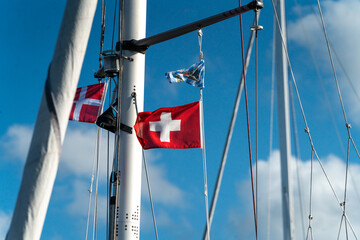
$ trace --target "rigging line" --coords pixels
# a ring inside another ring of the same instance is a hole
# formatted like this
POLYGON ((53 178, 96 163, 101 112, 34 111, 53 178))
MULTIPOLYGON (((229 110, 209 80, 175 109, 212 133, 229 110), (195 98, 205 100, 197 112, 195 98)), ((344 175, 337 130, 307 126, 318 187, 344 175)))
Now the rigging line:
MULTIPOLYGON (((340 66, 340 67, 345 75, 345 76, 349 83, 355 95, 360 102, 360 97, 356 90, 355 89, 353 82, 349 76, 339 56, 336 51, 336 50, 330 40, 329 41, 330 46, 333 51, 338 62, 340 66)), ((311 6, 311 10, 312 10, 316 20, 317 20, 321 28, 321 23, 319 19, 317 17, 316 11, 315 9, 309 0, 308 1, 309 5, 311 6)))
MULTIPOLYGON (((343 214, 342 219, 344 215, 345 215, 346 211, 346 204, 347 192, 348 178, 349 166, 349 162, 350 144, 350 136, 348 139, 347 150, 346 167, 345 179, 344 194, 344 199, 342 205, 343 203, 343 214)), ((348 239, 347 221, 344 221, 345 225, 346 239, 348 239)))
MULTIPOLYGON (((311 147, 315 154, 322 170, 328 182, 335 197, 339 204, 340 204, 339 198, 338 197, 329 179, 321 161, 319 157, 318 156, 313 143, 310 132, 307 122, 304 110, 302 104, 300 96, 295 79, 295 78, 291 65, 288 52, 286 47, 285 46, 284 41, 284 37, 281 31, 280 30, 280 34, 283 45, 285 52, 286 57, 289 67, 294 87, 296 91, 296 94, 299 104, 303 118, 305 126, 306 126, 305 131, 307 133, 308 137, 311 147)), ((277 14, 275 9, 274 0, 272 0, 272 2, 274 13, 278 27, 281 29, 280 26, 277 14)))
POLYGON ((145 152, 143 148, 142 150, 143 156, 143 160, 145 172, 147 184, 149 197, 151 205, 151 209, 152 213, 154 227, 156 239, 158 240, 158 233, 157 228, 155 215, 153 203, 151 192, 151 190, 149 178, 148 173, 146 160, 145 156, 145 152))
POLYGON ((206 239, 210 240, 210 230, 209 211, 208 201, 207 176, 206 157, 205 138, 204 118, 203 109, 203 90, 204 89, 200 88, 200 106, 201 126, 202 132, 201 130, 202 138, 202 147, 203 165, 204 185, 204 193, 205 203, 206 217, 207 227, 206 225, 207 233, 206 231, 207 237, 206 239))
MULTIPOLYGON (((296 83, 294 74, 291 65, 288 52, 286 46, 285 48, 284 39, 282 32, 280 30, 280 34, 283 45, 286 55, 286 59, 287 59, 292 78, 292 79, 299 103, 305 125, 306 126, 305 131, 307 133, 311 147, 323 172, 332 191, 342 211, 342 209, 340 205, 340 201, 333 187, 322 163, 315 149, 307 123, 304 110, 301 101, 298 89, 296 83)), ((280 26, 277 14, 275 10, 275 5, 273 0, 272 1, 272 2, 274 13, 278 27, 281 29, 280 26)), ((345 217, 348 222, 351 229, 355 236, 355 233, 351 224, 346 214, 345 217)), ((350 135, 351 137, 349 127, 350 129, 350 124, 347 124, 348 131, 349 137, 350 135)), ((355 145, 354 142, 353 145, 355 145)))
MULTIPOLYGON (((341 210, 344 214, 345 219, 349 225, 352 232, 356 239, 357 239, 356 233, 355 232, 349 219, 348 218, 346 213, 344 213, 343 208, 341 205, 340 201, 331 183, 327 174, 321 161, 314 148, 313 149, 313 150, 321 168, 328 182, 335 197, 338 202, 339 206, 341 210)), ((311 136, 309 135, 308 135, 309 137, 311 136)))
MULTIPOLYGON (((243 79, 244 77, 244 84, 245 100, 246 110, 247 124, 248 142, 249 150, 250 166, 251 178, 252 192, 253 204, 254 218, 255 228, 256 240, 258 236, 257 225, 257 219, 256 206, 254 192, 253 170, 252 167, 252 158, 251 145, 250 132, 249 115, 248 102, 246 84, 246 78, 244 74, 243 79)), ((244 51, 243 36, 242 21, 242 17, 243 16, 239 15, 240 23, 241 47, 242 51, 242 55, 243 75, 245 72, 245 66, 244 51)), ((241 6, 241 0, 239 0, 239 6, 241 6)))
MULTIPOLYGON (((258 39, 257 28, 255 31, 255 79, 255 164, 256 170, 255 168, 256 176, 256 181, 255 179, 256 187, 256 203, 258 203, 258 39)), ((256 213, 259 214, 258 208, 258 204, 256 204, 256 213)), ((256 239, 258 239, 258 235, 257 234, 256 239)), ((258 23, 256 21, 256 27, 258 23)), ((256 10, 255 13, 256 15, 256 10)))
POLYGON ((88 236, 89 221, 90 217, 91 203, 92 187, 93 182, 94 178, 94 176, 92 173, 91 180, 91 184, 89 190, 88 188, 89 194, 88 210, 87 220, 86 229, 85 240, 87 240, 88 236))
POLYGON ((279 31, 281 38, 282 43, 285 53, 288 64, 293 82, 296 92, 300 107, 302 115, 306 128, 308 128, 308 126, 304 111, 302 104, 300 100, 300 96, 298 91, 294 75, 292 69, 291 65, 287 48, 284 42, 284 38, 279 21, 279 19, 276 11, 275 6, 274 0, 272 0, 273 12, 276 20, 277 26, 278 27, 280 31, 279 31))
POLYGON ((199 52, 199 56, 200 60, 203 60, 202 44, 202 39, 203 33, 201 29, 199 29, 198 32, 198 36, 199 52))
MULTIPOLYGON (((340 146, 344 155, 344 157, 346 156, 345 149, 341 139, 340 133, 338 128, 336 122, 328 96, 325 89, 325 86, 320 73, 319 67, 316 60, 315 59, 315 55, 311 44, 310 43, 306 29, 304 26, 302 19, 303 16, 301 15, 300 11, 296 11, 297 15, 300 20, 300 24, 305 37, 305 41, 311 57, 318 78, 320 83, 321 89, 325 98, 325 99, 333 124, 340 146)), ((297 0, 294 0, 297 9, 300 9, 300 5, 298 4, 297 0)), ((312 7, 315 16, 316 16, 315 9, 312 7)), ((321 24, 318 19, 319 18, 315 18, 317 19, 319 24, 321 24)), ((336 55, 335 49, 333 48, 335 55, 336 55)), ((338 59, 340 63, 341 63, 339 59, 338 59)))
POLYGON ((342 225, 344 218, 344 216, 342 215, 340 223, 340 226, 338 232, 337 240, 339 240, 341 231, 342 225))
POLYGON ((112 35, 111 50, 115 49, 114 48, 114 42, 115 30, 116 20, 117 4, 117 2, 119 1, 115 0, 114 12, 113 27, 112 35))
POLYGON ((273 139, 273 128, 274 98, 274 93, 275 73, 275 19, 273 19, 273 32, 272 53, 272 67, 271 84, 271 88, 270 119, 270 124, 269 145, 269 152, 268 173, 268 189, 267 216, 267 240, 270 240, 270 230, 271 202, 271 158, 273 139))
POLYGON ((100 41, 100 45, 99 62, 99 69, 101 69, 102 65, 102 57, 104 41, 105 29, 105 24, 106 6, 106 0, 102 0, 102 10, 101 15, 102 13, 101 20, 101 28, 100 41))
POLYGON ((340 66, 340 67, 342 70, 345 76, 345 77, 348 81, 355 95, 359 102, 360 102, 360 97, 358 93, 355 88, 354 84, 347 72, 335 49, 332 45, 330 41, 330 45, 340 66))
MULTIPOLYGON (((117 224, 117 219, 118 219, 116 210, 118 206, 119 191, 120 181, 119 172, 120 164, 119 160, 120 152, 120 142, 121 110, 121 99, 123 72, 123 67, 122 48, 122 44, 119 44, 120 49, 119 50, 119 72, 117 76, 117 104, 116 119, 117 123, 116 136, 116 146, 115 150, 116 154, 116 174, 115 199, 115 204, 114 206, 115 212, 113 220, 114 226, 118 225, 117 224)), ((122 42, 124 25, 124 16, 123 12, 124 6, 124 0, 120 0, 119 7, 119 42, 122 42)), ((112 235, 114 236, 112 240, 116 240, 116 226, 114 227, 112 235)), ((113 167, 115 169, 115 163, 113 167)))
MULTIPOLYGON (((210 240, 210 230, 209 211, 208 196, 207 169, 206 158, 205 137, 204 117, 203 110, 203 88, 200 88, 200 115, 201 133, 201 137, 202 141, 201 142, 202 148, 203 168, 204 191, 205 208, 206 214, 206 227, 207 231, 206 233, 207 237, 206 239, 210 240)), ((202 43, 202 38, 203 34, 201 29, 199 29, 198 32, 199 55, 200 60, 203 60, 202 43)))
MULTIPOLYGON (((341 104, 342 109, 345 123, 346 125, 349 138, 350 139, 351 138, 350 127, 350 126, 347 120, 345 109, 342 98, 338 80, 337 77, 333 60, 331 52, 330 44, 328 38, 327 34, 324 20, 322 12, 321 7, 319 0, 317 0, 317 3, 321 21, 322 26, 324 35, 326 42, 329 56, 334 76, 334 80, 335 80, 339 98, 339 100, 341 104)), ((349 154, 349 150, 348 148, 347 157, 347 165, 346 167, 347 169, 348 170, 348 162, 349 154)), ((343 208, 344 216, 346 216, 345 209, 345 198, 344 200, 344 204, 343 208)), ((347 182, 347 177, 348 171, 347 172, 346 173, 346 180, 347 182)), ((345 191, 344 195, 346 196, 346 188, 345 191)), ((345 221, 345 225, 347 221, 347 219, 346 218, 345 221)), ((346 236, 347 234, 347 228, 346 230, 346 236)), ((349 145, 348 143, 348 147, 349 149, 349 145)))
MULTIPOLYGON (((314 148, 314 152, 316 157, 323 172, 329 184, 334 195, 338 202, 340 208, 343 213, 343 209, 342 207, 339 199, 332 185, 326 172, 322 163, 315 150, 314 148)), ((348 217, 346 213, 344 213, 345 220, 346 220, 349 225, 352 232, 356 239, 358 239, 357 238, 356 234, 348 217)))
POLYGON ((295 147, 295 157, 296 155, 295 162, 298 188, 299 200, 299 204, 301 220, 303 239, 305 239, 305 232, 306 230, 304 220, 304 214, 303 205, 304 207, 303 193, 302 188, 303 190, 301 179, 302 181, 301 174, 301 169, 300 165, 301 159, 299 142, 297 129, 297 125, 295 108, 293 92, 292 88, 290 86, 289 90, 290 96, 290 107, 292 115, 292 119, 291 117, 292 123, 293 136, 293 140, 295 147))
POLYGON ((313 159, 314 151, 312 148, 311 153, 311 160, 310 177, 310 185, 309 192, 310 190, 309 197, 309 208, 308 225, 308 229, 306 239, 307 240, 309 235, 309 231, 311 234, 311 239, 313 239, 312 230, 311 222, 313 218, 312 213, 312 197, 313 179, 313 159))
MULTIPOLYGON (((325 98, 327 105, 337 137, 344 156, 346 158, 345 148, 341 139, 339 130, 337 126, 333 111, 327 94, 324 85, 323 81, 320 74, 319 68, 316 61, 315 62, 315 57, 312 46, 311 46, 306 29, 304 26, 301 16, 300 11, 295 11, 298 15, 299 19, 301 19, 300 23, 305 36, 306 44, 309 51, 320 83, 321 89, 325 98)), ((330 41, 329 42, 331 47, 335 55, 335 56, 339 63, 345 75, 349 82, 352 87, 355 94, 358 98, 360 101, 360 98, 355 89, 352 82, 343 65, 341 60, 338 55, 335 49, 332 45, 330 41)), ((354 188, 358 198, 360 198, 360 196, 356 187, 356 185, 349 169, 350 178, 354 184, 354 188)), ((316 13, 314 8, 311 4, 311 8, 313 12, 314 16, 316 16, 316 13)), ((299 8, 299 3, 295 0, 294 1, 296 6, 299 8)), ((318 21, 319 25, 321 25, 320 20, 316 17, 318 21)))
POLYGON ((329 42, 326 31, 325 24, 323 17, 319 0, 317 0, 318 8, 320 15, 321 23, 323 31, 327 46, 329 56, 334 77, 336 84, 338 94, 342 109, 344 118, 346 124, 348 124, 348 123, 347 119, 343 102, 340 89, 339 84, 337 77, 333 60, 331 52, 331 50, 329 42))
MULTIPOLYGON (((106 207, 107 208, 106 211, 106 239, 109 239, 109 200, 110 176, 109 177, 110 168, 110 131, 107 131, 107 171, 106 179, 107 179, 106 201, 107 202, 106 207)), ((109 91, 110 93, 112 88, 111 82, 112 84, 111 79, 107 82, 109 82, 109 91)), ((109 101, 108 105, 111 106, 111 95, 109 92, 108 96, 109 101)))
POLYGON ((96 177, 95 194, 95 198, 94 221, 93 229, 94 235, 94 239, 97 239, 97 218, 98 200, 98 188, 99 176, 99 172, 100 150, 100 146, 101 132, 99 127, 98 126, 97 137, 97 160, 96 173, 96 177))
MULTIPOLYGON (((245 66, 245 74, 242 74, 240 78, 237 94, 234 105, 233 110, 232 116, 230 121, 227 135, 220 165, 214 190, 214 195, 213 193, 210 209, 210 228, 212 223, 212 222, 217 203, 217 201, 222 181, 223 173, 225 168, 227 157, 228 152, 230 145, 233 132, 237 116, 238 110, 243 89, 243 76, 246 75, 247 69, 249 64, 252 47, 254 40, 255 32, 251 30, 251 35, 248 43, 245 61, 246 61, 245 66)), ((205 240, 207 231, 206 226, 203 236, 203 240, 205 240)), ((256 20, 254 18, 254 25, 256 20)), ((259 15, 256 17, 259 17, 260 13, 259 11, 259 15)))
MULTIPOLYGON (((90 185, 88 190, 89 194, 88 212, 87 217, 86 231, 85 240, 87 240, 88 236, 88 232, 90 219, 91 203, 92 192, 94 177, 95 168, 95 164, 96 158, 95 159, 96 149, 94 149, 93 158, 92 174, 91 175, 90 185)), ((98 139, 96 137, 95 144, 96 146, 97 144, 98 139)))
MULTIPOLYGON (((144 150, 142 147, 142 151, 144 167, 146 178, 147 185, 149 198, 151 206, 152 215, 154 227, 156 239, 157 240, 159 239, 158 236, 156 221, 154 209, 152 197, 150 183, 149 176, 147 168, 147 163, 144 150)), ((138 115, 138 110, 136 94, 137 93, 133 92, 132 95, 135 105, 136 115, 138 115)))

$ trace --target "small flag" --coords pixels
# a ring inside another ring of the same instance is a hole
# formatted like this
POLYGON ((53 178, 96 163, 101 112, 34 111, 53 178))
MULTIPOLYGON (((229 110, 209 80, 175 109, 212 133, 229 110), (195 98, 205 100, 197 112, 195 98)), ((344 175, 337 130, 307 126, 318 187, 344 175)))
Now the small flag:
POLYGON ((159 148, 201 148, 200 117, 199 102, 196 102, 188 104, 182 106, 161 108, 153 112, 143 112, 139 113, 134 127, 138 140, 144 149, 159 148))
POLYGON ((192 85, 193 86, 197 87, 204 88, 205 67, 205 63, 203 59, 199 62, 194 64, 189 68, 187 69, 183 69, 175 71, 165 73, 165 74, 168 79, 170 83, 181 82, 185 82, 192 85))
POLYGON ((106 93, 106 87, 105 83, 96 84, 83 87, 77 88, 73 104, 70 115, 69 120, 79 121, 80 122, 84 122, 95 123, 98 116, 102 110, 103 103, 106 93))

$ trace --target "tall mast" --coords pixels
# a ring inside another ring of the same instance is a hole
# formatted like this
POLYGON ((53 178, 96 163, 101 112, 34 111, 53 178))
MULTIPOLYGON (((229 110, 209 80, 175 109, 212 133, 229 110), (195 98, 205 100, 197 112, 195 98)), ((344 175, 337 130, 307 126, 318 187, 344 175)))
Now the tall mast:
POLYGON ((282 201, 283 223, 283 239, 290 240, 294 239, 293 201, 292 194, 291 167, 291 153, 290 132, 289 109, 288 72, 288 66, 285 47, 287 50, 285 9, 285 0, 276 0, 276 10, 280 26, 281 29, 277 28, 276 29, 275 41, 276 67, 278 110, 279 140, 281 164, 281 187, 282 201))
MULTIPOLYGON (((120 4, 120 16, 119 33, 120 44, 118 44, 120 56, 120 70, 118 80, 119 105, 118 114, 118 126, 123 125, 133 127, 137 117, 134 99, 132 97, 134 92, 136 95, 137 107, 140 112, 143 111, 144 89, 145 54, 128 50, 122 50, 122 46, 123 40, 138 39, 144 38, 146 33, 146 0, 122 0, 120 4)), ((116 195, 114 225, 110 221, 110 226, 116 227, 110 230, 110 239, 132 240, 136 240, 140 238, 140 217, 141 195, 142 155, 142 148, 137 139, 134 130, 130 133, 119 128, 116 133, 117 143, 117 150, 114 168, 117 174, 117 180, 116 195)))
POLYGON ((40 238, 55 179, 58 167, 62 144, 63 142, 74 97, 78 82, 94 15, 96 10, 97 0, 69 0, 67 2, 53 57, 49 70, 35 125, 30 147, 24 169, 21 183, 10 227, 6 237, 7 240, 18 239, 29 239, 36 240, 40 238))

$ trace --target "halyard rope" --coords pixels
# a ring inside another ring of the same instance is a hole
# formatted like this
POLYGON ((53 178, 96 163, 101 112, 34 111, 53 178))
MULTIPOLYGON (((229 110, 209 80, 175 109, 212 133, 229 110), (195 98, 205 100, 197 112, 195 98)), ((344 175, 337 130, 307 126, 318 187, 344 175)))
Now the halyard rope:
MULTIPOLYGON (((147 185, 148 192, 151 208, 153 221, 155 234, 156 239, 158 240, 158 234, 157 229, 156 220, 153 203, 151 191, 150 182, 148 173, 146 157, 144 149, 142 149, 143 160, 145 173, 147 185)), ((134 101, 135 105, 136 115, 138 115, 138 108, 137 103, 136 94, 137 93, 133 92, 132 97, 134 101)))
MULTIPOLYGON (((202 148, 203 168, 203 172, 204 192, 205 209, 206 213, 206 239, 210 240, 210 223, 209 212, 208 195, 207 170, 206 157, 205 136, 204 118, 203 107, 203 88, 200 88, 200 117, 201 115, 200 122, 202 131, 201 132, 202 136, 201 137, 202 143, 201 141, 202 148)), ((198 32, 199 55, 199 60, 201 61, 203 60, 202 43, 202 39, 203 33, 201 29, 199 29, 198 32)))
MULTIPOLYGON (((253 206, 254 218, 255 228, 256 240, 258 235, 257 226, 257 218, 256 207, 254 191, 254 187, 252 163, 251 141, 250 136, 250 130, 249 115, 248 102, 246 85, 245 68, 244 49, 243 38, 242 19, 242 15, 239 15, 240 25, 241 44, 242 54, 242 60, 243 72, 245 99, 246 108, 247 126, 248 139, 249 155, 250 163, 251 183, 252 190, 253 206)), ((239 0, 239 6, 241 6, 241 0, 239 0)))

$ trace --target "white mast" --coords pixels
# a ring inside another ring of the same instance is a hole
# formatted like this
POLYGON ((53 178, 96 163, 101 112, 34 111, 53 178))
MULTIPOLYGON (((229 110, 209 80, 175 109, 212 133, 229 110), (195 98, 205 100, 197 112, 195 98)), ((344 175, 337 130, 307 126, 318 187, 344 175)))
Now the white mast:
POLYGON ((285 0, 276 0, 276 10, 280 26, 282 33, 280 33, 279 28, 276 28, 275 49, 276 47, 276 68, 278 108, 278 118, 280 147, 281 167, 281 185, 283 222, 283 239, 290 240, 295 239, 294 231, 292 187, 291 168, 291 161, 290 124, 289 118, 288 73, 288 67, 285 46, 287 50, 285 11, 285 0))
MULTIPOLYGON (((118 150, 115 169, 117 172, 118 181, 116 209, 115 212, 115 232, 110 234, 110 239, 133 240, 140 238, 140 217, 141 195, 142 157, 142 148, 138 141, 134 129, 131 133, 121 130, 116 133, 117 137, 118 150)), ((121 60, 123 68, 120 72, 119 83, 121 87, 121 97, 119 115, 120 113, 120 123, 133 128, 137 116, 134 100, 131 94, 136 93, 137 105, 139 112, 143 112, 144 90, 145 54, 127 50, 121 51, 120 45, 120 55, 122 52, 121 60)), ((120 26, 120 44, 123 40, 138 39, 145 38, 146 30, 146 0, 123 0, 122 20, 120 26)))
POLYGON ((26 163, 24 169, 22 180, 18 196, 10 227, 6 238, 7 240, 20 239, 36 240, 40 238, 51 194, 57 171, 61 149, 67 126, 68 120, 79 78, 94 15, 97 3, 97 0, 72 0, 67 2, 51 65, 49 69, 44 91, 42 98, 26 163))

